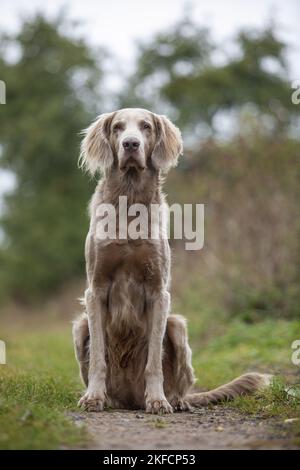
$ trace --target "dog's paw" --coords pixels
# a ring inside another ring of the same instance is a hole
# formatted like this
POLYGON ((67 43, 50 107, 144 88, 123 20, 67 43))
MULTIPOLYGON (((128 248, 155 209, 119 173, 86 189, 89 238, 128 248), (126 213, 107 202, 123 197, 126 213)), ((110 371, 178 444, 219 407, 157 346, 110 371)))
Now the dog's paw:
POLYGON ((187 401, 182 398, 175 397, 171 400, 171 404, 175 412, 176 411, 182 412, 185 411, 192 411, 192 407, 191 406, 187 401))
POLYGON ((104 407, 106 403, 106 398, 104 393, 87 391, 81 398, 78 403, 78 406, 85 410, 85 411, 92 412, 98 412, 103 411, 104 407))
POLYGON ((151 399, 146 401, 146 413, 157 414, 166 414, 173 413, 173 409, 172 407, 166 399, 157 399, 151 400, 151 399))

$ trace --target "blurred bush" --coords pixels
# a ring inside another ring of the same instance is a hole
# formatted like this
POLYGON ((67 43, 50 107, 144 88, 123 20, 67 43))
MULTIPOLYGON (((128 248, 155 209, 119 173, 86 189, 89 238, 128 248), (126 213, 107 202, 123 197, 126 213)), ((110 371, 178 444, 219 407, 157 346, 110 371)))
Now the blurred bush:
POLYGON ((300 142, 287 137, 277 139, 261 135, 258 129, 254 129, 253 134, 246 137, 238 136, 229 143, 221 144, 214 141, 207 142, 202 148, 187 155, 188 164, 184 171, 171 174, 166 186, 170 202, 200 202, 205 204, 205 245, 203 251, 186 253, 190 261, 190 266, 185 266, 185 278, 189 284, 192 278, 193 286, 198 285, 197 295, 204 295, 206 304, 214 305, 225 310, 231 315, 239 315, 246 321, 255 321, 268 316, 286 318, 299 317, 300 307, 300 142))

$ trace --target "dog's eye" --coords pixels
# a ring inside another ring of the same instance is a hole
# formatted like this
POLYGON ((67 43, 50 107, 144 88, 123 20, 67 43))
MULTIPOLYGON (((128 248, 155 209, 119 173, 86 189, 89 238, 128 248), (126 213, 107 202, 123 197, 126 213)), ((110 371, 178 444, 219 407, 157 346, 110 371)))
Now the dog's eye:
POLYGON ((151 130, 151 125, 148 123, 144 123, 143 125, 143 129, 146 129, 151 130))
POLYGON ((113 127, 113 132, 116 132, 122 129, 122 124, 120 123, 116 123, 113 127))

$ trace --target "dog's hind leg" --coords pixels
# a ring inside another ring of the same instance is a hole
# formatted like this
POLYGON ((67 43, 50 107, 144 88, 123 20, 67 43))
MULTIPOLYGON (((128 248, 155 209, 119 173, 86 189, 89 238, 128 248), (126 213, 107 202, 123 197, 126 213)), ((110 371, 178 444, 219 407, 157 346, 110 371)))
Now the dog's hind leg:
POLYGON ((164 343, 163 372, 164 370, 164 388, 166 396, 175 411, 182 411, 191 409, 189 404, 185 399, 186 395, 195 381, 194 373, 191 361, 191 350, 188 343, 188 338, 185 318, 179 315, 169 315, 167 321, 166 333, 164 343))
POLYGON ((82 313, 73 323, 73 339, 76 359, 77 359, 79 365, 80 375, 85 385, 88 386, 89 357, 89 333, 88 318, 86 313, 82 313))

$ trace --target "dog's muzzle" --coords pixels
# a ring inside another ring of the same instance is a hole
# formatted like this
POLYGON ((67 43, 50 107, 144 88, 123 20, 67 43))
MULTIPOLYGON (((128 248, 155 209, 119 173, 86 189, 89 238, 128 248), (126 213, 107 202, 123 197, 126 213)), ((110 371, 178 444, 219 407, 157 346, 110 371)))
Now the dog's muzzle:
POLYGON ((141 171, 145 169, 145 164, 143 156, 140 149, 140 145, 141 143, 139 139, 135 137, 126 137, 122 142, 123 152, 120 161, 120 169, 126 172, 129 168, 134 168, 141 171))

